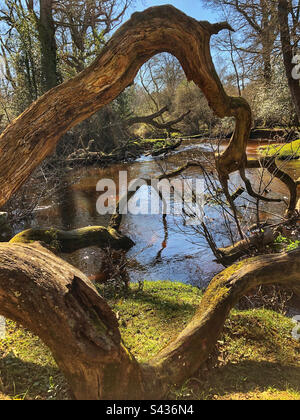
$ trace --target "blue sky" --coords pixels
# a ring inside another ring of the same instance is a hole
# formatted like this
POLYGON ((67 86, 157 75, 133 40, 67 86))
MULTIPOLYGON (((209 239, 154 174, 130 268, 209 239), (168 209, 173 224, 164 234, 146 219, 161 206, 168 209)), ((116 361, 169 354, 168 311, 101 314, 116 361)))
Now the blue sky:
POLYGON ((166 4, 170 4, 176 7, 184 12, 190 16, 194 17, 198 20, 207 20, 213 22, 219 21, 215 13, 208 9, 203 7, 200 0, 141 0, 137 0, 134 9, 136 11, 141 11, 149 7, 153 6, 157 6, 166 4))

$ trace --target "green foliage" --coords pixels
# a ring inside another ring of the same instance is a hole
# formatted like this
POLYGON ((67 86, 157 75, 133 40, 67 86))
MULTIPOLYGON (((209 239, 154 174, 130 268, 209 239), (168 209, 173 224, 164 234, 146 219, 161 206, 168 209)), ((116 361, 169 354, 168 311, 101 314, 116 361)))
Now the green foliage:
POLYGON ((294 241, 288 238, 281 235, 281 234, 276 238, 275 242, 275 246, 277 246, 277 248, 281 250, 284 249, 287 251, 291 251, 297 249, 300 245, 300 241, 298 240, 296 240, 294 241))
POLYGON ((112 108, 118 117, 119 118, 124 120, 128 118, 129 118, 132 113, 133 102, 133 98, 134 92, 132 87, 129 87, 118 96, 112 103, 112 108))

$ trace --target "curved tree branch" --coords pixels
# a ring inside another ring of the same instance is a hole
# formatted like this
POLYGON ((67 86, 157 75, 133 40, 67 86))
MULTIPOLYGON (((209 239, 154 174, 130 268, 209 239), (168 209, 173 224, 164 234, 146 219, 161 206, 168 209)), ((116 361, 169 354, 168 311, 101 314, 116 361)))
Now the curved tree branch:
POLYGON ((214 278, 207 289, 197 311, 196 315, 184 331, 168 346, 150 362, 158 369, 162 383, 175 384, 183 383, 188 378, 192 377, 206 359, 213 349, 231 309, 236 305, 240 298, 259 285, 280 284, 293 290, 296 294, 300 296, 300 248, 289 253, 262 256, 243 261, 228 268, 214 278))
POLYGON ((144 116, 139 116, 130 118, 125 121, 127 126, 131 126, 131 125, 144 123, 146 124, 150 124, 154 121, 153 120, 159 117, 169 110, 169 106, 165 106, 157 112, 150 115, 144 116))
POLYGON ((97 292, 95 288, 85 275, 38 244, 0 244, 0 310, 1 314, 23 325, 40 337, 51 350, 58 365, 70 383, 75 399, 114 399, 139 398, 143 393, 143 386, 139 367, 127 349, 123 346, 116 317, 102 297, 97 292), (121 382, 125 387, 120 387, 121 382), (140 387, 135 387, 138 382, 140 387))
POLYGON ((300 248, 290 253, 263 256, 243 261, 225 270, 214 278, 206 291, 195 316, 182 333, 155 357, 146 364, 140 365, 125 347, 122 340, 115 315, 87 278, 79 271, 38 244, 5 244, 0 244, 0 313, 5 316, 20 323, 40 337, 51 350, 58 365, 68 380, 75 398, 80 399, 149 399, 162 398, 170 385, 180 384, 194 375, 209 356, 222 330, 226 319, 230 311, 243 295, 258 285, 278 283, 292 289, 300 296, 300 248))
MULTIPOLYGON (((298 196, 297 191, 298 181, 294 181, 289 175, 277 166, 276 159, 275 157, 268 157, 270 158, 265 158, 258 160, 251 160, 253 159, 247 161, 247 168, 266 168, 271 175, 278 179, 285 184, 289 191, 290 197, 287 212, 287 214, 290 218, 295 212, 297 201, 298 196)), ((263 199, 264 197, 259 196, 260 199, 263 199)), ((282 201, 281 199, 276 201, 282 201)), ((270 201, 270 199, 267 200, 270 201)))
POLYGON ((240 169, 240 175, 246 187, 248 194, 252 197, 265 202, 276 202, 278 203, 284 201, 281 199, 275 199, 266 197, 259 194, 254 191, 252 185, 250 181, 246 176, 245 169, 243 168, 244 169, 240 169))
POLYGON ((197 86, 201 88, 208 101, 210 106, 219 117, 236 117, 236 129, 228 147, 217 159, 219 175, 226 181, 230 173, 243 167, 246 162, 246 148, 251 126, 251 110, 245 99, 231 97, 227 95, 217 74, 210 53, 210 39, 212 34, 225 27, 197 21, 171 6, 152 7, 141 13, 136 13, 116 32, 93 64, 74 78, 51 90, 34 103, 0 135, 0 182, 1 186, 0 207, 4 205, 11 196, 26 180, 34 170, 54 149, 61 136, 74 126, 90 116, 117 97, 126 87, 132 83, 140 67, 153 56, 162 52, 172 53, 180 61, 188 80, 194 81, 197 86))

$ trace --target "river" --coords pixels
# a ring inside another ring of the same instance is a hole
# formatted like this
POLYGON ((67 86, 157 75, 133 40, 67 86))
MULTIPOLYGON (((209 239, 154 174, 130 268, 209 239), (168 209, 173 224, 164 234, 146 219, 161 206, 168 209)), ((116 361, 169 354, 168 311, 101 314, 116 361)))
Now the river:
MULTIPOLYGON (((122 232, 130 236, 137 243, 128 254, 128 270, 132 281, 141 280, 166 280, 177 281, 201 287, 205 286, 214 275, 223 268, 214 261, 213 254, 204 239, 190 228, 186 227, 184 220, 181 216, 168 216, 164 222, 162 215, 128 215, 123 217, 122 232)), ((145 156, 134 162, 111 165, 106 168, 97 168, 93 167, 77 169, 68 172, 64 181, 65 187, 61 190, 45 200, 35 209, 32 219, 18 226, 17 230, 33 227, 51 227, 69 230, 86 226, 101 225, 108 225, 109 217, 99 215, 96 210, 96 202, 100 193, 96 191, 96 185, 101 178, 113 179, 118 185, 119 171, 127 171, 129 181, 138 178, 148 178, 155 177, 161 174, 161 160, 145 156)), ((180 149, 172 153, 163 164, 164 169, 169 171, 183 165, 187 160, 198 159, 208 168, 213 156, 212 144, 192 140, 184 141, 180 149)), ((93 275, 99 272, 101 265, 102 251, 96 248, 91 248, 78 251, 65 258, 88 275, 93 275)), ((214 227, 213 234, 218 245, 228 245, 228 239, 218 211, 215 206, 207 206, 205 210, 206 217, 214 227)), ((284 204, 264 203, 261 212, 261 217, 274 219, 276 214, 283 214, 284 204)), ((287 196, 287 190, 281 182, 275 179, 269 189, 269 196, 287 196)), ((296 179, 300 176, 300 161, 284 163, 285 170, 296 179)), ((184 174, 189 178, 202 178, 202 174, 198 168, 191 168, 184 174)), ((252 170, 247 173, 256 187, 261 170, 252 170)), ((247 150, 248 155, 255 156, 259 143, 252 141, 247 150)), ((241 185, 239 176, 234 174, 231 179, 232 188, 241 185)), ((145 186, 138 194, 141 200, 145 199, 149 192, 145 186)), ((238 204, 244 206, 249 204, 246 199, 240 198, 238 204)), ((268 182, 269 176, 265 173, 264 182, 268 182)))

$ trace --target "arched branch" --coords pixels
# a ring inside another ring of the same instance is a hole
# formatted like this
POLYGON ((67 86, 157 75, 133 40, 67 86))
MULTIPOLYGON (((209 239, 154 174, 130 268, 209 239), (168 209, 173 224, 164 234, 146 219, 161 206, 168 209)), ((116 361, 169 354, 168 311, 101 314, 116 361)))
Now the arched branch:
POLYGON ((225 270, 214 278, 206 291, 195 316, 182 333, 155 357, 146 364, 140 365, 125 347, 122 340, 115 315, 87 278, 79 271, 38 244, 0 244, 0 314, 20 323, 40 337, 49 346, 58 365, 68 380, 75 398, 80 399, 150 399, 163 398, 170 385, 180 384, 193 376, 209 356, 221 332, 230 311, 243 295, 259 285, 277 283, 292 289, 300 296, 300 249, 287 253, 263 256, 243 261, 225 270))
POLYGON ((191 378, 210 354, 222 330, 229 313, 239 300, 252 289, 260 285, 279 284, 291 289, 300 297, 300 248, 295 251, 288 253, 262 256, 243 261, 228 268, 214 278, 206 291, 195 316, 185 330, 168 346, 153 359, 150 363, 159 370, 161 383, 178 384, 184 382, 187 378, 191 378))
POLYGON ((246 148, 251 126, 251 109, 244 99, 231 97, 227 95, 217 74, 210 53, 210 36, 227 25, 212 25, 207 22, 198 22, 171 6, 152 7, 144 12, 134 14, 112 37, 93 64, 74 78, 51 90, 34 103, 0 135, 0 182, 1 186, 0 207, 4 205, 11 196, 23 184, 33 171, 55 148, 58 141, 69 129, 90 116, 117 97, 124 89, 132 83, 141 66, 156 54, 166 52, 173 54, 180 61, 188 80, 193 81, 203 92, 216 115, 222 118, 226 116, 236 118, 236 128, 228 148, 217 159, 219 174, 226 180, 232 171, 240 169, 246 163, 246 148))

